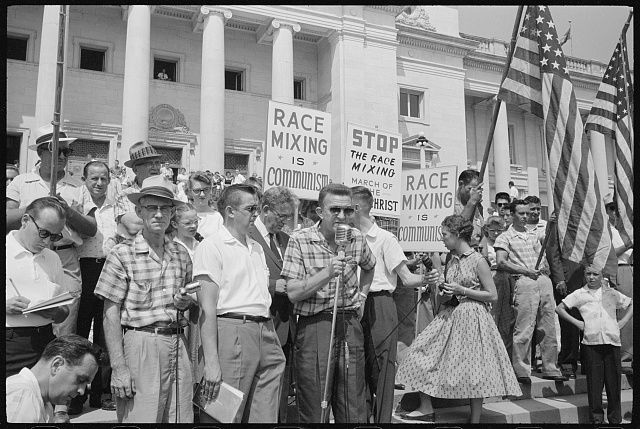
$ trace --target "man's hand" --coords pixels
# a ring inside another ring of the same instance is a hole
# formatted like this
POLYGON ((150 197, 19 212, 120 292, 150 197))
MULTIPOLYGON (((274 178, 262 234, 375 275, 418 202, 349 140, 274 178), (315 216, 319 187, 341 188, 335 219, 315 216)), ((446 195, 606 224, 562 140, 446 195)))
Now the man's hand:
POLYGON ((337 256, 331 259, 329 266, 328 265, 330 276, 331 278, 339 276, 341 274, 348 263, 352 258, 351 256, 346 257, 344 256, 337 256))
POLYGON ((536 281, 541 274, 540 270, 528 269, 527 268, 527 273, 524 275, 536 281))
POLYGON ((556 289, 561 296, 566 296, 567 294, 567 286, 565 281, 561 281, 556 285, 556 289))
POLYGON ((480 183, 476 186, 471 188, 470 190, 470 194, 469 203, 476 204, 481 202, 482 200, 482 196, 483 188, 482 190, 483 183, 480 183))
POLYGON ((16 296, 18 297, 13 297, 6 300, 6 314, 16 315, 21 314, 23 310, 24 310, 29 306, 30 300, 26 298, 21 296, 16 296))
POLYGON ((286 294, 286 284, 287 284, 286 280, 282 279, 278 279, 277 281, 276 279, 275 289, 276 293, 279 293, 286 294))
POLYGON ((184 295, 178 292, 174 296, 174 304, 178 310, 183 311, 187 309, 193 300, 193 298, 188 294, 184 294, 184 295))
POLYGON ((57 192, 56 197, 68 216, 69 212, 71 209, 70 207, 66 201, 61 195, 62 194, 58 193, 57 192))
POLYGON ((222 380, 221 370, 219 364, 213 362, 205 365, 203 376, 202 386, 203 390, 203 396, 207 402, 214 400, 217 398, 222 380))
POLYGON ((131 379, 129 368, 125 366, 112 369, 111 384, 111 393, 122 399, 132 399, 136 392, 135 381, 131 379))
POLYGON ((49 319, 53 320, 54 323, 60 323, 64 321, 67 317, 69 313, 67 306, 60 306, 52 308, 33 312, 43 317, 49 319))
POLYGON ((435 269, 433 269, 427 273, 423 273, 423 284, 427 285, 436 284, 438 283, 439 277, 439 272, 435 269))

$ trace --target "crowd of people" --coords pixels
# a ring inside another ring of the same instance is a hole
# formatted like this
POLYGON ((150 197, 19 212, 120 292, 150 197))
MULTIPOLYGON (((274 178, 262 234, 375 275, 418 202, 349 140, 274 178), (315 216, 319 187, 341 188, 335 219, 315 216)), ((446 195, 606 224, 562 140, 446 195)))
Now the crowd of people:
POLYGON ((472 424, 480 421, 483 399, 494 396, 520 396, 541 358, 541 377, 563 383, 576 376, 579 362, 588 379, 590 422, 603 423, 602 386, 608 389, 608 423, 620 423, 620 374, 632 359, 632 249, 616 236, 616 209, 610 196, 605 201, 614 238, 609 262, 605 269, 562 259, 553 214, 547 222, 541 218, 541 200, 533 195, 520 200, 518 189, 496 193, 492 216, 484 217, 478 171, 466 170, 460 174, 454 212, 442 221, 442 241, 449 252, 407 257, 394 234, 380 227, 371 212, 375 200, 369 188, 331 183, 319 191, 317 201, 300 200, 290 189, 276 186, 263 191, 260 178, 203 171, 175 173, 148 141, 135 142, 124 165, 135 174, 129 182, 124 168, 94 160, 85 164, 81 182, 65 170, 73 140, 61 132, 58 154, 51 154, 52 126, 37 130, 31 150, 37 151, 41 163, 30 173, 7 176, 6 201, 7 248, 6 329, 7 416, 10 422, 66 422, 86 405, 114 411, 120 423, 204 423, 217 421, 192 403, 196 386, 205 401, 217 398, 223 381, 244 393, 233 423, 328 423, 330 410, 336 423, 389 423, 392 419, 395 380, 420 392, 418 404, 397 410, 402 419, 435 422, 431 398, 469 398, 472 424), (430 303, 429 324, 413 339, 416 320, 409 323, 398 297, 404 289, 410 307, 418 295, 430 303), (34 311, 29 307, 69 291, 69 301, 34 311), (49 196, 52 156, 58 156, 56 196, 49 196), (295 416, 290 416, 289 396, 295 395, 295 416), (416 272, 416 265, 431 263, 435 266, 416 272), (555 316, 560 316, 559 348, 555 316))

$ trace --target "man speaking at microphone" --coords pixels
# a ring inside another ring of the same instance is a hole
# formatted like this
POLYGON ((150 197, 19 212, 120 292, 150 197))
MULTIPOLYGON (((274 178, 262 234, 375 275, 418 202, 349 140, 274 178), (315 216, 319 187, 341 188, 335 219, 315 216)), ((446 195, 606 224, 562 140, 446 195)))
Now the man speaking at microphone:
POLYGON ((364 303, 362 296, 366 295, 373 279, 375 259, 362 234, 347 226, 355 211, 352 201, 350 188, 344 185, 332 183, 322 188, 319 194, 317 213, 321 219, 318 224, 293 233, 284 256, 282 276, 287 279, 287 295, 294 304, 294 313, 299 316, 295 350, 295 372, 297 383, 297 398, 301 423, 329 423, 329 413, 325 413, 325 421, 321 421, 329 348, 332 326, 334 299, 338 299, 335 331, 334 352, 331 361, 332 374, 329 378, 330 388, 326 400, 331 406, 336 423, 367 423, 367 413, 365 386, 365 367, 363 331, 359 321, 364 303), (362 268, 358 284, 357 266, 362 268))

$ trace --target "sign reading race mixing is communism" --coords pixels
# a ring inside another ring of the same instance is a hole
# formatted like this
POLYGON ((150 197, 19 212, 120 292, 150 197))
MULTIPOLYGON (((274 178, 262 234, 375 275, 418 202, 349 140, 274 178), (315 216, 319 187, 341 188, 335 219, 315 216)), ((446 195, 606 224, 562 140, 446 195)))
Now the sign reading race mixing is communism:
POLYGON ((454 214, 454 209, 457 180, 457 166, 445 166, 418 170, 404 170, 402 176, 402 192, 400 224, 398 230, 397 237, 403 251, 447 252, 448 251, 442 242, 442 230, 441 223, 445 217, 454 214))
POLYGON ((265 190, 275 186, 287 187, 300 198, 316 200, 320 190, 331 181, 329 177, 330 164, 331 128, 331 115, 326 112, 270 101, 269 106, 263 182, 265 190))
POLYGON ((389 132, 354 124, 348 122, 346 152, 344 167, 344 184, 350 187, 361 185, 367 187, 372 192, 374 199, 371 214, 380 216, 393 217, 400 217, 400 191, 402 175, 402 137, 400 133, 389 132))

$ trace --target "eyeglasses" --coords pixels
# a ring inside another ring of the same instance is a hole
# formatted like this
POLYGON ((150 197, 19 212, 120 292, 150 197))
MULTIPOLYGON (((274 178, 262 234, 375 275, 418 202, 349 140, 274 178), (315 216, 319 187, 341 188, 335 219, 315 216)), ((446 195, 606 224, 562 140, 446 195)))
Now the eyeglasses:
POLYGON ((150 212, 154 213, 155 214, 159 210, 163 215, 169 214, 173 206, 169 205, 158 206, 156 205, 142 205, 141 208, 144 208, 150 212))
POLYGON ((260 213, 261 209, 259 205, 252 205, 250 206, 245 208, 241 208, 233 207, 236 208, 238 210, 245 210, 251 213, 252 216, 260 213))
POLYGON ((487 231, 491 233, 501 233, 505 231, 502 229, 488 229, 487 231))
POLYGON ((179 224, 185 227, 191 227, 195 226, 197 227, 199 223, 199 220, 195 220, 195 221, 185 223, 179 222, 179 224))
POLYGON ((288 221, 292 219, 293 219, 293 215, 283 215, 276 211, 275 209, 271 208, 269 209, 274 212, 280 221, 288 221))
POLYGON ((56 234, 52 233, 46 230, 39 227, 36 222, 34 218, 30 215, 28 215, 36 227, 37 228, 39 237, 44 239, 49 237, 51 241, 52 242, 56 242, 62 239, 63 237, 62 233, 56 234))
POLYGON ((345 217, 349 217, 353 215, 355 211, 355 209, 351 207, 330 207, 329 210, 332 215, 336 216, 340 215, 341 212, 344 212, 345 217))
POLYGON ((148 161, 146 162, 141 162, 136 164, 136 166, 149 166, 153 167, 154 166, 161 167, 162 165, 163 164, 159 161, 148 161))
POLYGON ((198 195, 205 194, 211 191, 211 188, 207 187, 206 188, 198 189, 194 189, 190 190, 195 194, 198 195))

